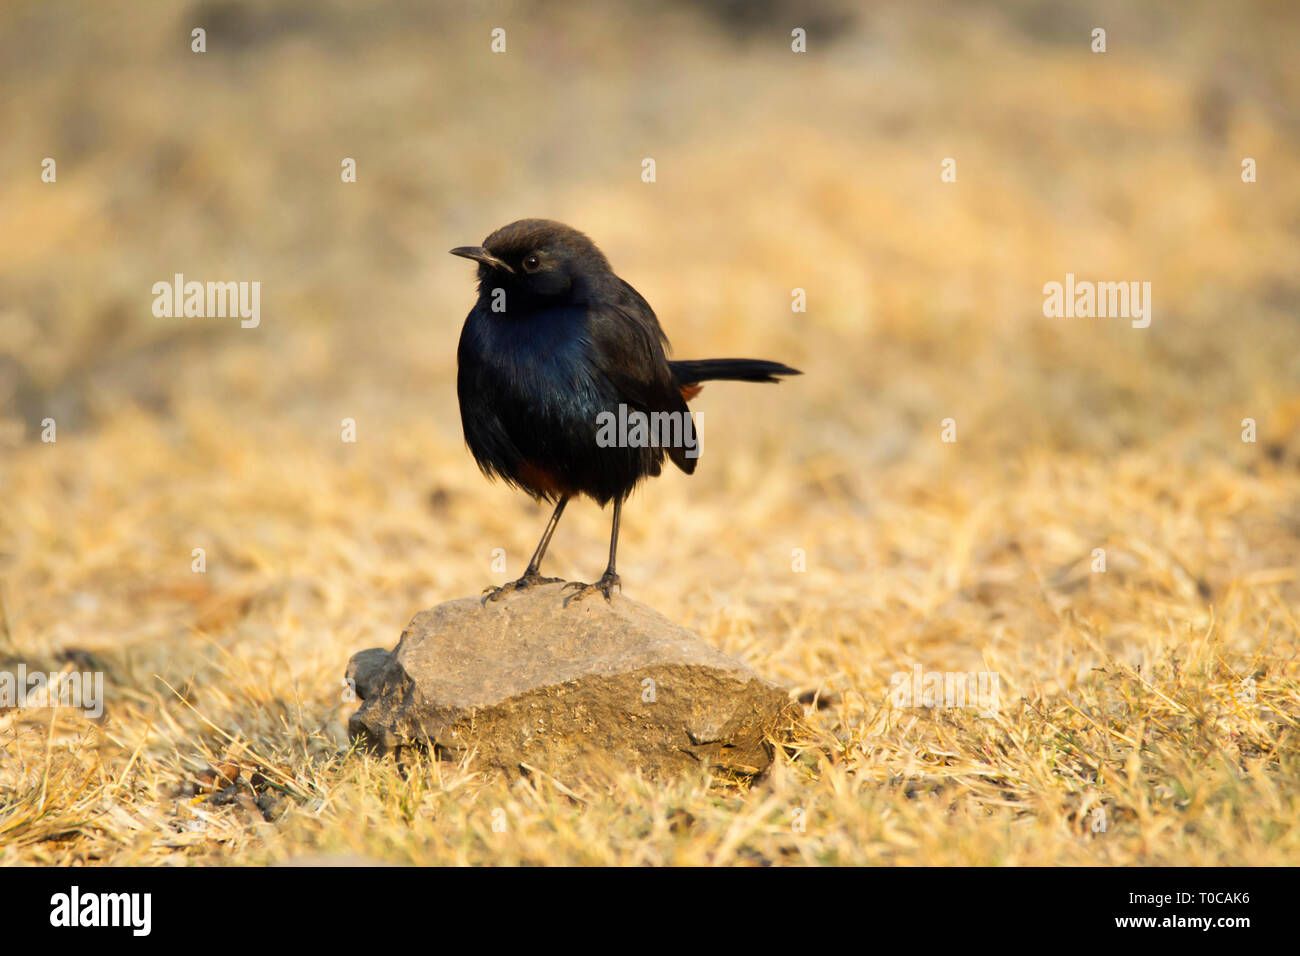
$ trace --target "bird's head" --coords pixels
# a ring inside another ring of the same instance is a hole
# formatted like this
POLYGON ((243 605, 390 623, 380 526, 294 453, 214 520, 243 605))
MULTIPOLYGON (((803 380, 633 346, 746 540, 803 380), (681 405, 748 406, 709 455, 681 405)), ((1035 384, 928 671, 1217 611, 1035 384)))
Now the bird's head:
POLYGON ((506 225, 489 235, 482 245, 453 248, 449 253, 478 262, 479 294, 490 294, 494 288, 506 289, 507 301, 512 294, 520 294, 530 300, 554 300, 567 303, 585 301, 602 279, 611 274, 608 261, 586 235, 559 222, 541 219, 524 219, 506 225))

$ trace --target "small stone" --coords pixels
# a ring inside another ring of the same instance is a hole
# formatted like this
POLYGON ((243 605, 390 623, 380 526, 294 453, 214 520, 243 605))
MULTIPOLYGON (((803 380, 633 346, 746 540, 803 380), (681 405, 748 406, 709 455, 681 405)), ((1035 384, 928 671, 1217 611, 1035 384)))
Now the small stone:
POLYGON ((255 802, 265 821, 274 822, 282 816, 288 807, 288 801, 285 796, 275 791, 268 791, 258 795, 255 802))
POLYGON ((390 662, 391 652, 382 648, 373 648, 356 653, 350 660, 345 675, 355 691, 358 698, 364 701, 371 698, 375 692, 377 682, 390 662))
POLYGON ((801 711, 784 690, 649 608, 616 594, 609 603, 595 595, 565 607, 563 585, 551 584, 518 591, 484 606, 477 597, 450 601, 415 615, 393 652, 373 648, 354 655, 346 671, 364 703, 349 721, 349 733, 380 754, 418 745, 451 760, 473 750, 477 762, 513 775, 540 770, 563 780, 634 768, 654 778, 704 767, 749 775, 765 769, 773 757, 768 737, 801 711))

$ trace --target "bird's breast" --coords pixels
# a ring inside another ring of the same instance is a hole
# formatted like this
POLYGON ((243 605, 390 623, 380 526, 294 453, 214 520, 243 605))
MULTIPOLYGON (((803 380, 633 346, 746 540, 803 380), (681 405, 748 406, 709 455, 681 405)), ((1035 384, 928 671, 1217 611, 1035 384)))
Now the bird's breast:
POLYGON ((475 368, 487 396, 543 418, 580 416, 594 418, 595 412, 585 406, 599 403, 599 376, 591 360, 585 313, 579 308, 542 310, 523 318, 475 311, 468 318, 465 333, 467 354, 462 354, 462 366, 467 362, 475 368))

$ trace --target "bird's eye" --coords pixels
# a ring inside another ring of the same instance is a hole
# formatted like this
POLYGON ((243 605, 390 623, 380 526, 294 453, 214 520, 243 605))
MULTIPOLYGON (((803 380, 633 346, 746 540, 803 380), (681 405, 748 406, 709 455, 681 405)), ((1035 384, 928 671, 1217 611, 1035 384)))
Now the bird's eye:
POLYGON ((536 272, 540 267, 540 261, 538 255, 528 255, 523 261, 523 266, 526 272, 536 272))

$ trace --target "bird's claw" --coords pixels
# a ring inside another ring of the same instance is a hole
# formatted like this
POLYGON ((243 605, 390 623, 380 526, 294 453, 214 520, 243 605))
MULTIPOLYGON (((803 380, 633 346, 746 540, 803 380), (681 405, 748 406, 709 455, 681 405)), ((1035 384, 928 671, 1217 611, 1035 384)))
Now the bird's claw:
POLYGON ((599 592, 605 597, 606 601, 610 601, 613 588, 617 586, 621 593, 621 580, 617 574, 606 572, 598 582, 590 584, 578 582, 568 582, 562 590, 572 588, 576 591, 564 600, 565 608, 572 602, 581 600, 593 593, 599 592))
POLYGON ((485 606, 487 602, 499 600, 507 594, 539 585, 562 582, 562 578, 544 577, 537 573, 526 573, 523 577, 500 586, 490 586, 484 589, 481 603, 485 606))

